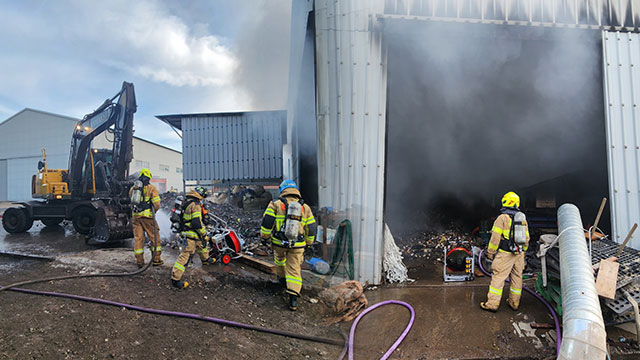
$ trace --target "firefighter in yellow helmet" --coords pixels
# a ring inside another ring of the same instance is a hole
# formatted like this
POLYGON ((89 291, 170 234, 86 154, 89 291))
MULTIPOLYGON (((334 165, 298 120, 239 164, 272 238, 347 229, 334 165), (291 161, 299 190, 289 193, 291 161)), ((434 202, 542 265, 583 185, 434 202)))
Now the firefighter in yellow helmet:
POLYGON ((201 202, 207 195, 207 189, 201 186, 198 186, 187 193, 182 215, 183 219, 181 223, 181 236, 184 240, 185 244, 180 253, 177 260, 174 265, 171 274, 171 282, 173 286, 182 289, 188 287, 188 282, 181 280, 186 268, 197 251, 203 265, 209 265, 216 262, 215 258, 210 257, 207 247, 209 240, 204 222, 203 223, 201 202))
MULTIPOLYGON (((145 234, 149 238, 152 247, 155 252, 153 260, 153 266, 158 266, 164 263, 161 257, 162 250, 158 224, 155 219, 154 213, 159 210, 161 201, 158 190, 154 185, 150 184, 152 176, 149 169, 143 168, 139 174, 139 179, 142 183, 142 194, 140 203, 134 206, 132 223, 135 242, 134 243, 134 253, 137 266, 141 268, 144 266, 144 256, 145 234)), ((129 196, 131 197, 135 187, 129 189, 129 196)))
POLYGON ((263 243, 270 240, 274 255, 274 260, 278 277, 285 280, 286 286, 286 291, 289 295, 289 309, 293 311, 297 310, 297 302, 302 286, 301 267, 304 257, 305 247, 314 243, 317 230, 317 225, 310 208, 303 200, 295 182, 291 180, 284 180, 280 186, 280 199, 270 202, 264 213, 261 226, 261 236, 263 243))
POLYGON ((513 192, 508 192, 503 196, 501 213, 496 219, 492 228, 492 234, 488 245, 487 258, 493 259, 492 266, 493 274, 487 296, 487 301, 479 303, 481 308, 488 311, 495 312, 499 307, 506 278, 510 276, 509 296, 506 302, 512 310, 516 311, 519 307, 522 290, 522 276, 525 265, 525 254, 528 248, 529 238, 528 226, 524 214, 519 210, 520 202, 519 196, 513 192))

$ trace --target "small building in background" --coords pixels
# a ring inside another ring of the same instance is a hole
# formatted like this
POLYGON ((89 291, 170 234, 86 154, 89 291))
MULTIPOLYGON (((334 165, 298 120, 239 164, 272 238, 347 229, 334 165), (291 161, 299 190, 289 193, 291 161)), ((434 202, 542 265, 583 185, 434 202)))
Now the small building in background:
POLYGON ((215 191, 228 188, 234 185, 247 185, 251 184, 268 185, 277 185, 283 178, 283 148, 285 133, 286 111, 266 111, 160 115, 156 117, 182 133, 183 164, 185 187, 203 185, 215 191))
MULTIPOLYGON (((42 157, 42 148, 46 150, 48 167, 54 169, 67 169, 69 165, 69 158, 71 139, 74 127, 80 119, 33 109, 26 108, 0 123, 0 201, 24 201, 31 200, 31 176, 37 173, 37 165, 42 157)), ((172 187, 179 190, 183 187, 182 174, 182 156, 181 152, 163 146, 134 136, 133 145, 133 159, 130 165, 130 174, 137 172, 144 167, 149 167, 154 177, 153 182, 161 192, 169 191, 172 187)), ((109 134, 105 133, 94 141, 93 148, 111 148, 109 134)))

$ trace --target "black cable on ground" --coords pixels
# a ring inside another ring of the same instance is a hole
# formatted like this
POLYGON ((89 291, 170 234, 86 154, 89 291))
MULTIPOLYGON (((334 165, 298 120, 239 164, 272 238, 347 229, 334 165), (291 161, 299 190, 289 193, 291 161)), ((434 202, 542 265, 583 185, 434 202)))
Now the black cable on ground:
MULTIPOLYGON (((150 243, 152 256, 151 259, 146 266, 133 272, 121 273, 109 273, 87 274, 81 274, 60 276, 30 280, 22 281, 0 287, 0 291, 4 291, 15 287, 32 284, 53 281, 84 278, 103 277, 124 277, 137 275, 146 271, 152 264, 155 257, 156 249, 156 245, 152 242, 150 243)), ((151 206, 153 217, 154 238, 159 234, 156 226, 155 211, 152 204, 151 206)), ((159 235, 156 241, 160 242, 159 235)))

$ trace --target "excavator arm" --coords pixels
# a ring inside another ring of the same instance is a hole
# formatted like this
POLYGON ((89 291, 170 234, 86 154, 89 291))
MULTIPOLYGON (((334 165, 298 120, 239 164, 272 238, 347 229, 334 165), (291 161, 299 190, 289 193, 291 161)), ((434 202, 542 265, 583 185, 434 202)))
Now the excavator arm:
POLYGON ((90 169, 85 169, 85 165, 90 154, 92 140, 106 131, 113 134, 112 158, 108 165, 110 167, 109 178, 105 179, 112 196, 117 196, 123 182, 127 178, 129 165, 132 159, 133 121, 133 115, 136 111, 137 107, 135 96, 134 87, 132 83, 123 82, 122 89, 113 97, 107 100, 97 109, 83 118, 75 127, 72 139, 69 169, 69 185, 72 198, 85 198, 89 196, 83 183, 88 177, 84 175, 90 169))

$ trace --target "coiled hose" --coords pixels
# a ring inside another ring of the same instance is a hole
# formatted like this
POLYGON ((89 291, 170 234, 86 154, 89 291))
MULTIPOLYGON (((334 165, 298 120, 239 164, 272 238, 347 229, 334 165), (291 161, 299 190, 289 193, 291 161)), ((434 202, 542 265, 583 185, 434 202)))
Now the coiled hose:
POLYGON ((395 304, 403 306, 410 311, 410 319, 407 325, 401 334, 387 351, 383 355, 380 359, 385 360, 394 352, 407 335, 412 327, 415 319, 415 312, 411 305, 405 302, 396 300, 388 300, 376 304, 368 308, 359 315, 352 324, 348 338, 342 353, 338 360, 342 360, 348 351, 348 359, 353 360, 354 352, 353 346, 354 348, 355 331, 360 320, 368 313, 384 305, 395 304))
MULTIPOLYGON (((553 318, 555 324, 556 336, 556 356, 560 355, 561 339, 561 332, 558 317, 556 313, 550 304, 534 291, 530 289, 523 285, 523 289, 532 295, 546 306, 553 318)), ((492 275, 485 270, 482 265, 482 256, 484 249, 478 254, 478 264, 482 272, 487 276, 491 277, 492 275)), ((510 282, 508 278, 505 282, 510 282)))

